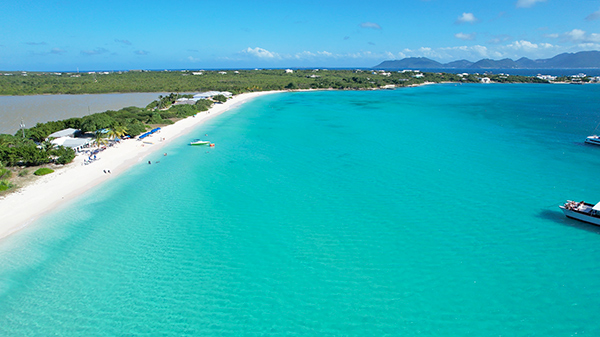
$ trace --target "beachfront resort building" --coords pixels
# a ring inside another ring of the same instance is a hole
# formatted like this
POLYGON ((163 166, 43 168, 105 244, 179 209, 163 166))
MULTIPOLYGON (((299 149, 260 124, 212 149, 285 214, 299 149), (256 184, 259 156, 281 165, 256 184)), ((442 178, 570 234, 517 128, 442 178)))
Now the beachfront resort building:
POLYGON ((89 147, 93 140, 93 138, 89 137, 77 137, 81 130, 70 128, 68 129, 61 130, 54 133, 50 134, 46 140, 50 140, 50 142, 56 146, 62 146, 66 147, 71 148, 77 152, 81 151, 85 148, 89 147))

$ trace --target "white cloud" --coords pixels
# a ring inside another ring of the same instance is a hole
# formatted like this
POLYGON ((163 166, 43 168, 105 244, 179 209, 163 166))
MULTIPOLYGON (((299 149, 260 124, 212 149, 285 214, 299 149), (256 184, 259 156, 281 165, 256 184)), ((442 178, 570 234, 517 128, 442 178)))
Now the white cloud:
POLYGON ((576 47, 583 50, 599 50, 600 48, 600 43, 581 43, 583 44, 578 44, 576 47))
POLYGON ((476 35, 476 33, 466 34, 461 32, 456 34, 455 33, 455 37, 462 40, 474 40, 476 35))
POLYGON ((531 7, 537 3, 540 2, 544 2, 547 0, 518 0, 516 4, 516 7, 522 8, 526 8, 531 7))
POLYGON ((472 47, 472 51, 482 56, 482 57, 493 58, 500 58, 504 55, 503 54, 497 51, 493 50, 489 50, 486 46, 477 45, 472 47))
POLYGON ((199 62, 202 60, 199 58, 197 58, 190 56, 189 55, 187 59, 191 62, 199 62))
POLYGON ((142 50, 138 50, 134 52, 137 55, 148 55, 149 53, 148 51, 142 50))
POLYGON ((457 24, 468 23, 473 23, 479 20, 471 13, 463 13, 456 21, 457 24))
POLYGON ((309 51, 304 51, 299 53, 298 53, 293 56, 297 59, 311 58, 316 56, 317 55, 309 51))
POLYGON ((362 28, 379 29, 377 30, 382 29, 380 25, 376 23, 370 22, 364 22, 359 25, 362 28))
POLYGON ((592 13, 585 18, 588 21, 596 20, 600 19, 600 10, 597 11, 592 13))
POLYGON ((300 60, 305 59, 313 59, 318 57, 323 58, 334 58, 339 56, 334 54, 326 51, 316 51, 318 52, 302 51, 304 52, 297 53, 293 55, 285 55, 281 58, 288 59, 292 58, 300 60))
POLYGON ((422 56, 435 58, 447 62, 462 59, 478 60, 482 58, 500 58, 504 55, 497 51, 488 49, 487 47, 479 45, 473 46, 465 46, 445 47, 432 50, 426 53, 415 53, 408 56, 422 56))
POLYGON ((384 54, 386 58, 391 59, 395 57, 395 55, 393 53, 389 52, 385 52, 384 54))
POLYGON ((518 41, 516 41, 512 43, 505 46, 505 48, 514 50, 519 51, 530 52, 542 49, 547 49, 555 47, 553 45, 548 43, 544 43, 536 44, 528 41, 522 40, 518 41))
POLYGON ((259 47, 253 48, 249 47, 241 52, 258 58, 267 59, 278 59, 282 58, 278 54, 259 47))
POLYGON ((569 40, 576 41, 584 40, 586 35, 585 31, 578 29, 573 29, 572 31, 565 33, 565 35, 569 40))
POLYGON ((600 34, 594 33, 589 34, 582 30, 578 29, 573 29, 572 31, 562 34, 561 37, 566 40, 571 42, 578 43, 586 43, 590 42, 592 43, 596 43, 600 42, 600 34))

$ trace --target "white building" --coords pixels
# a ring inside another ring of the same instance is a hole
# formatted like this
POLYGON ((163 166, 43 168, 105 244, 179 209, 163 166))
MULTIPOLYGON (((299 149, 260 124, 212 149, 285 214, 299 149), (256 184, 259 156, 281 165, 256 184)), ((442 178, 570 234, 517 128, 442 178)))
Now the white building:
POLYGON ((50 142, 56 146, 62 146, 66 147, 71 148, 78 152, 94 141, 91 137, 75 137, 75 135, 79 130, 71 128, 62 130, 49 135, 47 139, 54 138, 50 142))
POLYGON ((47 139, 51 138, 70 137, 75 137, 75 135, 79 130, 73 128, 69 128, 67 129, 61 130, 53 133, 49 135, 47 139))
POLYGON ((538 74, 536 77, 540 79, 546 80, 548 81, 552 81, 556 79, 558 77, 556 76, 548 75, 544 75, 538 74))
POLYGON ((62 137, 51 140, 53 141, 50 142, 56 146, 62 146, 66 147, 71 148, 77 152, 85 148, 85 147, 93 142, 92 138, 85 137, 79 138, 63 137, 62 137))

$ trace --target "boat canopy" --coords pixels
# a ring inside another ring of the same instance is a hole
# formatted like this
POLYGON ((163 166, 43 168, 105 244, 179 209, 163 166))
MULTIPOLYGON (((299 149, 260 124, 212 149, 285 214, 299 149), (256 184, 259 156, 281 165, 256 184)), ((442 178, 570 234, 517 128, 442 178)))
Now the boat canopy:
POLYGON ((592 209, 596 211, 600 211, 600 202, 596 204, 592 209))

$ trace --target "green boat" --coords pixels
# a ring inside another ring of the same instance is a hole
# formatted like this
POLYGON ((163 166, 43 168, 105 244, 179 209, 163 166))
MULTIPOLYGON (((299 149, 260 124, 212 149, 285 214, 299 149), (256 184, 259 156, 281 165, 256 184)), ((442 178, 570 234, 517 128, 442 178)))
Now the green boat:
POLYGON ((193 140, 195 141, 190 142, 190 145, 194 146, 201 145, 206 145, 210 144, 210 141, 197 140, 193 140))

